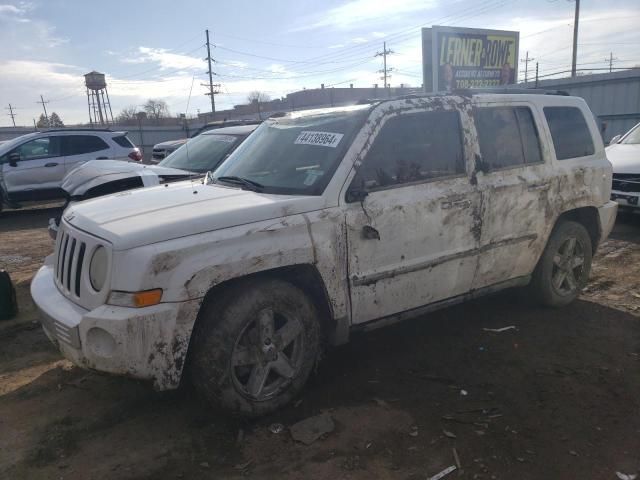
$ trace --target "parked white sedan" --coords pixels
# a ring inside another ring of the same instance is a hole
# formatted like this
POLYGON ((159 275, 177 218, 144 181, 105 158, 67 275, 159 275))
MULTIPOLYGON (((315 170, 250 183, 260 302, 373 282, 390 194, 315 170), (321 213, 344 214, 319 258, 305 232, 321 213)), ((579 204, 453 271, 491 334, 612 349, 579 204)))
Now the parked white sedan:
POLYGON ((611 143, 606 149, 607 157, 612 164, 613 168, 613 181, 611 199, 617 201, 621 209, 635 211, 639 211, 640 207, 639 203, 640 195, 640 122, 620 138, 614 137, 611 143))

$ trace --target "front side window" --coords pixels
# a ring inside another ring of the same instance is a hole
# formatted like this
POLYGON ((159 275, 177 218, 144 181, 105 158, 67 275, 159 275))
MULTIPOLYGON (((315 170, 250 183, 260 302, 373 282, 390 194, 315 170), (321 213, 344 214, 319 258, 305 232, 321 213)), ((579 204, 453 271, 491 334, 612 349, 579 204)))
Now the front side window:
POLYGON ((93 135, 71 135, 63 137, 65 146, 65 155, 78 155, 91 153, 107 149, 109 148, 105 141, 98 137, 93 135))
POLYGON ((185 170, 193 172, 204 173, 215 169, 217 165, 221 162, 239 140, 237 136, 204 133, 190 140, 160 162, 159 166, 167 167, 185 170))
POLYGON ((25 143, 17 147, 14 151, 20 154, 20 161, 29 160, 61 156, 60 155, 60 144, 59 137, 41 137, 43 138, 38 138, 25 143))
POLYGON ((256 189, 266 193, 283 194, 320 195, 326 187, 356 134, 364 122, 370 109, 367 104, 339 109, 326 110, 299 116, 295 114, 289 116, 268 119, 249 136, 227 159, 215 172, 214 181, 219 182, 252 183, 256 189))
POLYGON ((593 155, 595 151, 593 141, 585 119, 580 109, 573 107, 544 107, 544 113, 548 123, 552 138, 557 159, 562 160, 586 156, 593 155))
POLYGON ((479 144, 483 161, 489 171, 541 162, 542 158, 538 132, 531 112, 528 107, 480 107, 475 110, 474 114, 479 144))
POLYGON ((434 178, 443 177, 465 173, 465 163, 463 153, 459 113, 454 111, 431 111, 426 112, 403 114, 390 118, 383 126, 366 156, 363 164, 359 169, 354 182, 355 188, 373 189, 422 181, 434 178))

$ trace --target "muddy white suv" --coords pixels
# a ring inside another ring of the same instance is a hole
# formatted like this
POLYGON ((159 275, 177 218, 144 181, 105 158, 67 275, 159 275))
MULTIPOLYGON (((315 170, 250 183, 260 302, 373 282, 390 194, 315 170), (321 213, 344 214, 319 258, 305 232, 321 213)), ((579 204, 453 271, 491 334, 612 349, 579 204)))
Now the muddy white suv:
POLYGON ((158 390, 177 388, 186 369, 205 396, 221 406, 253 416, 271 411, 290 401, 303 387, 324 346, 346 343, 352 331, 372 328, 509 287, 528 286, 532 296, 548 306, 562 306, 574 300, 588 279, 593 252, 615 223, 616 204, 610 201, 611 171, 594 118, 583 100, 560 95, 511 93, 413 97, 340 108, 296 112, 265 122, 211 175, 198 182, 189 181, 124 192, 74 205, 65 212, 54 251, 34 278, 31 289, 46 332, 67 358, 79 366, 153 381, 158 390))

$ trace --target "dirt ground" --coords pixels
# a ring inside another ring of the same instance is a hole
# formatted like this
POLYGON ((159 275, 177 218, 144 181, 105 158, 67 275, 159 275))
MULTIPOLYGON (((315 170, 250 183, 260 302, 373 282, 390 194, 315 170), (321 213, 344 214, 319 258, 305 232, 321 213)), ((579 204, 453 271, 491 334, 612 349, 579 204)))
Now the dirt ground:
POLYGON ((520 292, 507 292, 353 338, 352 343, 329 352, 297 403, 267 418, 247 421, 210 410, 187 385, 176 392, 156 393, 145 383, 82 371, 61 358, 39 328, 28 291, 29 281, 52 247, 45 228, 55 209, 0 213, 0 267, 9 270, 17 285, 21 313, 16 320, 0 323, 0 479, 185 479, 189 478, 426 479, 459 461, 460 469, 444 478, 491 479, 616 479, 616 472, 635 475, 640 469, 640 259, 640 220, 629 219, 617 225, 612 238, 603 245, 595 260, 592 278, 581 299, 563 310, 550 310, 531 306, 520 292), (335 420, 335 430, 308 446, 293 442, 287 427, 298 421, 325 411, 335 420), (496 334, 482 329, 512 325, 517 328, 496 334), (273 434, 268 427, 279 422, 286 428, 273 434))

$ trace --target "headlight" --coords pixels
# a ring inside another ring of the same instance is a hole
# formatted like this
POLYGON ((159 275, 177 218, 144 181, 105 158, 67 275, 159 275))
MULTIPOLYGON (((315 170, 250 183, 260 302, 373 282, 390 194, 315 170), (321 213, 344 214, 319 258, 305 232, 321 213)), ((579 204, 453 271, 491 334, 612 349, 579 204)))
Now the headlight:
POLYGON ((108 257, 106 249, 100 245, 94 252, 90 264, 89 274, 91 286, 98 292, 99 292, 103 289, 107 274, 107 267, 108 257))

